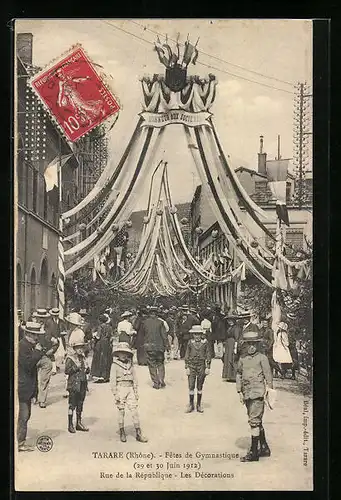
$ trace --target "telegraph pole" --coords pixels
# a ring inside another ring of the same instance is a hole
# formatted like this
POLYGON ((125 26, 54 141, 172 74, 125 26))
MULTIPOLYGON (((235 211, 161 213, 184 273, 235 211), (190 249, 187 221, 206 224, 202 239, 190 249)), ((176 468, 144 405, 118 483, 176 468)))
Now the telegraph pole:
POLYGON ((294 198, 294 202, 301 210, 306 201, 305 176, 305 171, 308 164, 310 155, 309 146, 309 137, 312 133, 311 128, 311 102, 312 94, 309 90, 306 82, 304 83, 298 83, 296 86, 296 93, 294 101, 294 135, 293 139, 294 145, 294 157, 296 180, 294 198))

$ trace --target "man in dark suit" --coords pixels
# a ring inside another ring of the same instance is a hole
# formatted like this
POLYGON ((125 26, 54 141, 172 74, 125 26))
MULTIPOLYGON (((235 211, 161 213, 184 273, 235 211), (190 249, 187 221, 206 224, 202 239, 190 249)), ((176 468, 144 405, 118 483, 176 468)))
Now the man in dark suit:
POLYGON ((29 451, 34 451, 34 448, 26 445, 27 425, 31 415, 31 400, 36 392, 37 376, 37 363, 44 354, 42 346, 38 342, 38 334, 41 330, 41 325, 36 322, 27 322, 24 328, 24 337, 19 341, 18 364, 18 390, 19 408, 17 433, 18 447, 18 452, 29 451))
POLYGON ((146 356, 146 360, 148 365, 151 379, 153 383, 153 388, 158 389, 166 387, 165 380, 165 368, 164 364, 165 356, 165 351, 170 351, 170 347, 165 327, 161 319, 157 317, 158 308, 153 306, 149 310, 149 314, 140 327, 143 329, 144 344, 144 348, 146 356))
POLYGON ((271 368, 274 369, 276 365, 273 359, 272 352, 274 340, 274 335, 269 323, 269 317, 264 315, 261 319, 261 326, 259 332, 261 339, 262 339, 260 347, 262 352, 268 357, 271 368))

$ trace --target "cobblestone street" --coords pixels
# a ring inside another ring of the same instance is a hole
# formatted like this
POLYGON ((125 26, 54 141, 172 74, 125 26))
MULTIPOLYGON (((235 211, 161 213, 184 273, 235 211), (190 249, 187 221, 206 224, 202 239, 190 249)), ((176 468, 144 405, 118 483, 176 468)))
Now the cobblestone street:
POLYGON ((29 491, 84 490, 162 490, 164 474, 172 474, 171 489, 176 490, 190 489, 199 490, 311 490, 312 460, 311 450, 304 455, 304 448, 311 448, 312 425, 311 400, 309 396, 304 396, 296 381, 286 380, 282 381, 274 380, 279 395, 274 411, 266 410, 264 424, 272 454, 271 458, 263 458, 257 463, 240 463, 238 456, 245 453, 249 444, 249 431, 245 409, 240 403, 233 383, 223 382, 221 378, 222 362, 217 359, 212 361, 212 370, 205 383, 203 397, 204 413, 185 414, 184 410, 187 403, 187 383, 183 361, 172 361, 166 365, 167 388, 157 391, 152 388, 147 367, 136 366, 139 382, 141 427, 149 442, 145 444, 136 442, 130 415, 126 416, 127 443, 121 443, 118 436, 117 414, 109 384, 89 384, 90 391, 84 405, 84 422, 91 430, 87 433, 69 434, 67 430, 67 400, 63 398, 64 378, 62 372, 52 378, 47 409, 32 406, 32 416, 29 424, 28 443, 34 445, 38 437, 43 435, 50 436, 55 444, 49 453, 38 452, 17 454, 15 467, 21 471, 16 476, 16 489, 29 491), (133 454, 127 457, 127 452, 154 454, 150 460, 133 454), (224 454, 223 458, 203 458, 205 454, 224 454), (95 452, 102 457, 104 452, 111 453, 111 458, 95 458, 95 452), (209 477, 210 473, 221 473, 221 477, 209 477), (308 437, 308 442, 303 444, 303 437, 308 437), (192 453, 192 458, 185 456, 186 452, 192 453), (121 452, 120 458, 113 458, 121 452), (154 473, 153 477, 143 476, 154 473), (118 472, 123 477, 116 477, 118 472))

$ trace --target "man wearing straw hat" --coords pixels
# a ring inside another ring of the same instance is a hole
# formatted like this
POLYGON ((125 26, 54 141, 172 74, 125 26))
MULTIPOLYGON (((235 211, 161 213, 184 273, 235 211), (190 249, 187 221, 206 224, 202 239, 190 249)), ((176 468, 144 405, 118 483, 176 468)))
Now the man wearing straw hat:
POLYGON ((55 357, 55 361, 52 360, 53 366, 52 375, 59 371, 59 367, 57 361, 63 360, 66 351, 66 347, 65 336, 67 335, 66 326, 63 320, 59 319, 59 308, 51 308, 49 311, 50 317, 46 319, 45 325, 46 331, 51 337, 57 338, 59 345, 55 357))
POLYGON ((18 357, 18 391, 19 407, 17 432, 18 452, 34 451, 34 448, 26 445, 27 425, 31 415, 31 401, 36 391, 37 377, 37 364, 44 354, 43 348, 38 341, 38 335, 43 327, 39 323, 35 322, 27 322, 23 328, 24 336, 19 342, 18 357))
POLYGON ((264 412, 265 398, 267 392, 267 388, 273 389, 273 382, 272 371, 267 356, 260 351, 261 347, 261 338, 258 331, 248 331, 243 333, 242 340, 241 356, 238 362, 236 380, 236 387, 239 394, 241 403, 246 406, 251 433, 251 445, 250 449, 246 455, 240 459, 243 462, 249 462, 258 461, 260 457, 269 457, 271 453, 268 445, 266 441, 264 428, 262 422, 264 412), (260 451, 257 449, 260 444, 260 451))
POLYGON ((87 310, 85 308, 81 308, 79 311, 79 315, 81 316, 83 320, 83 324, 82 329, 84 332, 85 336, 85 340, 86 342, 90 342, 92 339, 92 331, 90 323, 88 317, 89 319, 89 314, 87 310))
POLYGON ((48 390, 51 377, 53 370, 53 363, 55 360, 55 353, 58 349, 59 343, 56 337, 53 336, 45 330, 46 321, 50 316, 46 309, 38 308, 34 316, 37 322, 39 322, 43 328, 39 333, 39 343, 43 346, 44 354, 37 364, 38 372, 38 395, 37 400, 40 408, 46 408, 46 403, 48 390))

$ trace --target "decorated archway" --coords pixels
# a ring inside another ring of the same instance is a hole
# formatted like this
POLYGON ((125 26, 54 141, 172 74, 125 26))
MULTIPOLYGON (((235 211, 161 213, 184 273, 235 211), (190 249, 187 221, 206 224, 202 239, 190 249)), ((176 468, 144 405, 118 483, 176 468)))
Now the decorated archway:
MULTIPOLYGON (((155 48, 160 61, 166 68, 165 74, 142 77, 143 108, 132 136, 120 160, 116 166, 110 161, 92 191, 75 207, 62 214, 63 223, 69 229, 75 229, 66 239, 70 244, 84 234, 88 235, 66 250, 63 256, 66 266, 66 277, 98 257, 110 244, 126 224, 146 184, 153 175, 154 161, 159 154, 166 126, 181 125, 202 185, 202 189, 230 247, 243 265, 253 273, 261 282, 274 289, 292 286, 293 267, 305 265, 304 260, 300 263, 288 261, 283 254, 284 240, 284 225, 279 217, 277 221, 277 234, 273 236, 264 223, 268 218, 261 208, 253 202, 244 189, 227 159, 214 124, 212 110, 216 94, 217 80, 211 73, 207 78, 186 75, 189 63, 195 64, 198 54, 197 47, 187 42, 182 55, 157 42, 155 48), (255 223, 261 230, 265 237, 256 239, 253 228, 255 223), (266 237, 272 239, 275 244, 273 252, 263 243, 266 237), (87 220, 95 206, 102 207, 91 220, 87 220), (253 224, 242 216, 242 208, 249 214, 253 224), (86 220, 86 230, 78 228, 86 220)), ((204 282, 212 280, 208 273, 203 271, 184 243, 176 213, 172 213, 172 203, 168 184, 164 179, 163 186, 168 214, 163 216, 165 207, 154 206, 155 215, 151 209, 148 216, 156 221, 144 229, 142 238, 146 246, 138 255, 146 255, 142 273, 137 280, 130 268, 113 286, 122 287, 132 280, 136 282, 131 289, 131 293, 151 293, 151 289, 145 286, 146 280, 156 265, 159 282, 152 278, 156 292, 170 294, 189 285, 182 282, 183 278, 174 274, 171 278, 172 285, 164 286, 170 269, 163 270, 160 264, 160 255, 169 260, 169 255, 176 259, 164 229, 169 221, 188 263, 204 282), (163 235, 162 244, 155 234, 163 235), (165 288, 159 286, 161 281, 165 288)))

